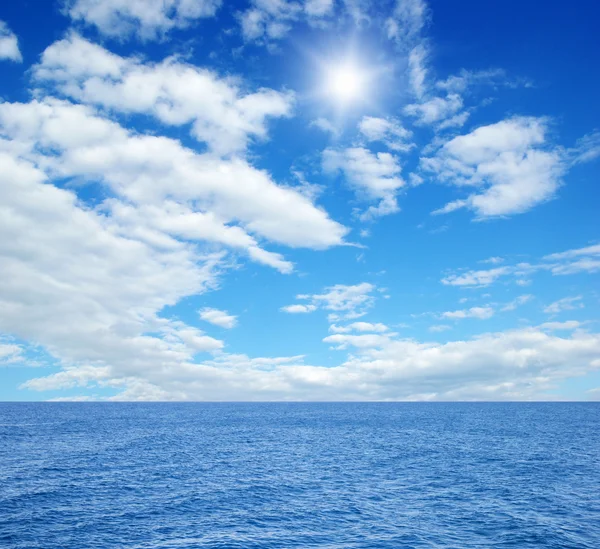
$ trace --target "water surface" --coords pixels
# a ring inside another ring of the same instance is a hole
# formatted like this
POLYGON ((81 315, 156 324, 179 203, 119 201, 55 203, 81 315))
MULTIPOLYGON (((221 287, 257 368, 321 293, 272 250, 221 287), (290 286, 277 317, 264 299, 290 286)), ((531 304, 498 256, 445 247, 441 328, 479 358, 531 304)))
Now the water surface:
POLYGON ((600 403, 259 404, 231 404, 21 403, 0 405, 0 547, 8 549, 199 548, 437 548, 600 548, 600 403))

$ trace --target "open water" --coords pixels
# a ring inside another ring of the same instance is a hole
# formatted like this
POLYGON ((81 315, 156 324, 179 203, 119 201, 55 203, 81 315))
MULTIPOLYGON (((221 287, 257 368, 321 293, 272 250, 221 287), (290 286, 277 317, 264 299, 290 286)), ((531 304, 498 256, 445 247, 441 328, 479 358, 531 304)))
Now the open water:
POLYGON ((0 545, 1 549, 206 548, 328 548, 459 548, 600 548, 600 403, 434 403, 254 404, 0 403, 0 545))

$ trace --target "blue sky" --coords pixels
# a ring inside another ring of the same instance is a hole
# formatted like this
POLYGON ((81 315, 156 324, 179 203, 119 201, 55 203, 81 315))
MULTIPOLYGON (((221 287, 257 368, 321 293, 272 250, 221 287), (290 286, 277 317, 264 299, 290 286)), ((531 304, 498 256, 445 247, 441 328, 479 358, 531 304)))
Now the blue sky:
POLYGON ((594 25, 600 13, 596 2, 501 2, 397 0, 251 0, 243 3, 212 0, 72 0, 68 2, 13 2, 0 7, 0 279, 0 400, 584 400, 600 398, 600 344, 598 276, 600 269, 598 161, 600 150, 597 55, 600 39, 594 25))

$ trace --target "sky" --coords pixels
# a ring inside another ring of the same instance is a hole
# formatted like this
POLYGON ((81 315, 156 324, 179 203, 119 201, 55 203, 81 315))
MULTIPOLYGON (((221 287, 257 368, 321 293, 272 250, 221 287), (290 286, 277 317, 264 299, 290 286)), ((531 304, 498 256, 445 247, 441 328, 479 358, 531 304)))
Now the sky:
POLYGON ((600 150, 599 4, 591 0, 578 2, 401 0, 24 0, 0 5, 0 400, 220 401, 600 400, 600 150))

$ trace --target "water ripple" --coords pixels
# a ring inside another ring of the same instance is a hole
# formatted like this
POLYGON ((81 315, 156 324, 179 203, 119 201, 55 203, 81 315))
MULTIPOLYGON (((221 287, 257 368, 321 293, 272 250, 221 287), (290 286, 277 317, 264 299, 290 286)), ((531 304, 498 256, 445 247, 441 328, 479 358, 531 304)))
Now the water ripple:
POLYGON ((55 404, 0 404, 0 547, 8 549, 95 549, 128 547, 133 549, 408 548, 464 549, 545 548, 599 549, 600 545, 600 404, 516 404, 55 404))

